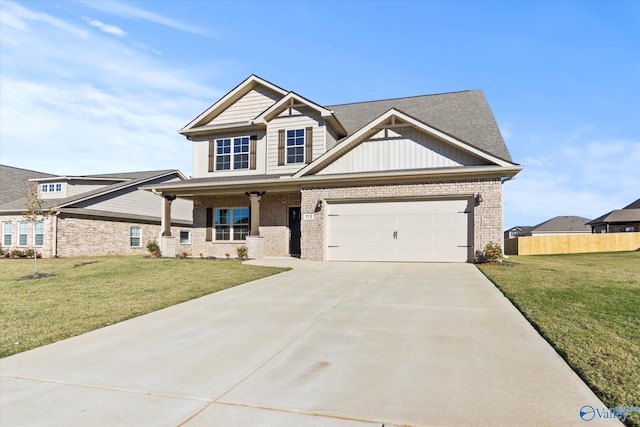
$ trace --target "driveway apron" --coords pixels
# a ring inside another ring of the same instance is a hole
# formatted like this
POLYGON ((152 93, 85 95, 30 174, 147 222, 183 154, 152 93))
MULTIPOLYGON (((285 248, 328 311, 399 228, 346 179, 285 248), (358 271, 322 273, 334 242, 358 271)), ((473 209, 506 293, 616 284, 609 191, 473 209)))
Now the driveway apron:
MULTIPOLYGON (((605 408, 603 404, 497 289, 474 266, 466 264, 319 263, 287 259, 265 259, 262 264, 291 264, 295 269, 4 359, 0 360, 0 424, 4 426, 362 426, 599 425, 600 419, 586 423, 580 417, 581 407, 605 408)), ((615 419, 601 425, 620 425, 615 419)))

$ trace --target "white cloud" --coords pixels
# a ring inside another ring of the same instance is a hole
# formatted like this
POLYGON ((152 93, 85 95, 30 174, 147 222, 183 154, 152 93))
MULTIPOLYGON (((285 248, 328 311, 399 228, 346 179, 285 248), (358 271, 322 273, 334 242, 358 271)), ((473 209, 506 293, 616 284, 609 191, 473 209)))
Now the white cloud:
MULTIPOLYGON (((44 25, 25 30, 18 24, 2 27, 2 78, 0 82, 0 139, 2 143, 2 163, 24 168, 62 174, 105 173, 132 170, 179 169, 189 176, 191 168, 191 143, 176 132, 198 113, 224 93, 200 82, 200 69, 187 68, 163 60, 154 54, 139 50, 128 37, 111 37, 101 32, 86 32, 86 37, 79 39, 74 32, 56 30, 67 23, 55 18, 57 26, 44 25), (5 49, 10 38, 21 44, 21 49, 5 49)), ((20 6, 19 15, 28 25, 32 16, 43 16, 20 6)), ((85 22, 104 31, 105 23, 88 17, 85 22)))
POLYGON ((529 156, 522 162, 525 168, 513 181, 505 183, 505 228, 516 225, 534 225, 557 215, 577 215, 593 219, 611 210, 621 208, 640 197, 640 141, 615 140, 607 141, 584 142, 582 146, 564 145, 548 150, 546 156, 529 156), (547 157, 554 158, 554 162, 547 161, 547 157))
POLYGON ((118 27, 113 25, 109 25, 97 20, 93 20, 87 17, 81 18, 90 25, 99 29, 104 32, 121 37, 127 36, 126 32, 118 27))
POLYGON ((115 15, 129 19, 140 19, 169 27, 190 33, 207 36, 211 35, 209 31, 205 29, 170 18, 159 15, 123 2, 113 1, 79 1, 84 5, 99 11, 115 15))
POLYGON ((84 38, 89 34, 84 30, 50 15, 43 13, 34 12, 13 2, 2 2, 2 7, 3 23, 8 22, 13 28, 25 31, 29 29, 25 21, 44 22, 60 30, 62 30, 77 37, 84 38))

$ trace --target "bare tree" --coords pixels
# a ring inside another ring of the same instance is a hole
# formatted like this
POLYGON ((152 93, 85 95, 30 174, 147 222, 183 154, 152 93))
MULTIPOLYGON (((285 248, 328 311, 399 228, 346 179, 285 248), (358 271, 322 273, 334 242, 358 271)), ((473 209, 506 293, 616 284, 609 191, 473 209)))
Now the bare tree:
MULTIPOLYGON (((52 214, 52 209, 45 209, 46 201, 40 197, 40 193, 39 186, 35 184, 31 185, 27 185, 27 193, 25 201, 25 212, 23 216, 26 221, 32 224, 32 229, 35 231, 36 224, 43 221, 52 214)), ((37 255, 35 237, 34 235, 33 246, 34 268, 34 273, 33 278, 38 278, 37 255)))

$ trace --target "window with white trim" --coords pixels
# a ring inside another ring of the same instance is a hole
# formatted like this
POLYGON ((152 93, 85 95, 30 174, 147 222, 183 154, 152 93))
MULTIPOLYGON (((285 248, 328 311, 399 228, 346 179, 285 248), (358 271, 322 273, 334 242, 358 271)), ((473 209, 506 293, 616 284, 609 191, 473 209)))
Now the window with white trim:
POLYGON ((141 247, 141 227, 131 227, 130 230, 130 246, 133 247, 141 247))
POLYGON ((50 184, 42 184, 40 188, 42 193, 62 192, 62 183, 54 183, 50 184))
POLYGON ((286 130, 286 135, 287 164, 298 163, 304 163, 305 141, 304 133, 304 129, 296 129, 294 130, 286 130))
POLYGON ((28 239, 27 235, 28 231, 28 223, 23 221, 24 222, 19 222, 18 245, 21 246, 26 246, 27 244, 28 239))
POLYGON ((249 232, 249 208, 222 208, 218 209, 215 209, 215 240, 227 241, 234 240, 245 240, 249 232))
POLYGON ((44 241, 44 223, 45 222, 39 221, 35 223, 34 232, 35 230, 35 245, 38 246, 42 246, 44 241))
POLYGON ((190 240, 191 235, 190 231, 186 230, 180 230, 180 244, 189 244, 191 243, 190 240))
POLYGON ((216 170, 234 170, 249 169, 249 159, 250 139, 247 135, 246 137, 241 137, 220 139, 216 140, 216 170))
POLYGON ((3 225, 3 246, 11 246, 12 242, 12 223, 10 222, 4 222, 3 225))

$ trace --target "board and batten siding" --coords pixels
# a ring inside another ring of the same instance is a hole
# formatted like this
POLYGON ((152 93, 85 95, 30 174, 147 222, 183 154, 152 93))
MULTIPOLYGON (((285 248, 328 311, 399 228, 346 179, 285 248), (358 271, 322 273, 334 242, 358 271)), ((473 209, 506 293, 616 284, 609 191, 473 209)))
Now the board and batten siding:
MULTIPOLYGON (((269 122, 267 129, 267 174, 283 173, 295 173, 307 164, 305 163, 286 164, 282 166, 278 166, 278 131, 281 129, 287 130, 313 128, 313 159, 315 159, 324 153, 325 145, 325 123, 319 114, 310 109, 303 109, 303 111, 292 110, 292 115, 289 115, 289 108, 283 114, 269 122)), ((286 161, 286 145, 285 147, 285 163, 286 161)), ((305 145, 307 140, 305 135, 305 145)))
POLYGON ((356 147, 319 172, 318 175, 410 169, 484 165, 488 162, 474 155, 424 133, 414 128, 407 128, 396 131, 383 130, 356 147))
POLYGON ((194 138, 193 143, 193 178, 214 177, 221 177, 228 176, 265 174, 266 157, 266 142, 265 138, 266 134, 263 130, 232 132, 211 136, 205 136, 194 138), (208 172, 209 151, 209 141, 218 139, 240 137, 249 137, 252 135, 257 135, 256 158, 256 170, 246 169, 236 171, 231 170, 208 172))
POLYGON ((226 109, 207 124, 210 125, 216 125, 234 123, 252 120, 262 113, 276 102, 282 98, 282 95, 272 90, 262 86, 257 86, 241 98, 226 109))
MULTIPOLYGON (((73 205, 75 207, 101 211, 135 215, 150 216, 160 218, 162 214, 163 204, 162 197, 151 192, 139 189, 135 187, 129 187, 103 196, 73 205)), ((193 203, 187 200, 177 199, 172 202, 172 220, 192 221, 193 203)), ((179 178, 168 180, 156 180, 143 184, 148 185, 171 182, 178 182, 179 178)))

